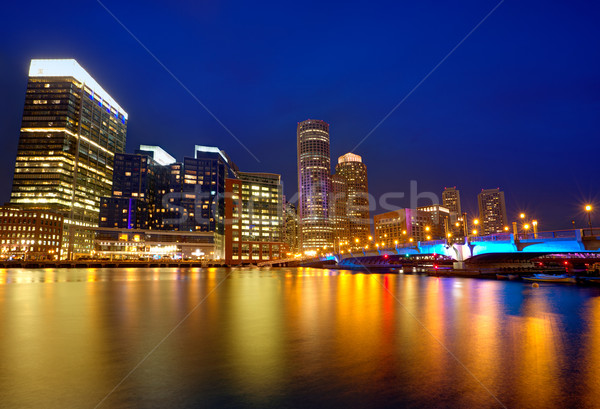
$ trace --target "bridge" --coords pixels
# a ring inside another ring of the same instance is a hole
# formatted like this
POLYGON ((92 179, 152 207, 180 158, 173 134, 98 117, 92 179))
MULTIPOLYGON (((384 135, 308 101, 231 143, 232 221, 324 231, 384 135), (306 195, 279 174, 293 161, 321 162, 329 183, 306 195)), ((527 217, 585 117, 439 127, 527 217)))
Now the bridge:
POLYGON ((458 262, 481 260, 494 255, 511 255, 526 259, 548 254, 587 253, 600 254, 600 236, 590 234, 589 230, 577 229, 572 230, 519 234, 507 233, 496 234, 485 236, 470 236, 459 242, 450 242, 446 240, 438 240, 398 244, 392 247, 380 248, 376 250, 364 250, 332 255, 339 264, 351 264, 351 260, 360 257, 377 257, 397 255, 438 255, 448 257, 458 262))

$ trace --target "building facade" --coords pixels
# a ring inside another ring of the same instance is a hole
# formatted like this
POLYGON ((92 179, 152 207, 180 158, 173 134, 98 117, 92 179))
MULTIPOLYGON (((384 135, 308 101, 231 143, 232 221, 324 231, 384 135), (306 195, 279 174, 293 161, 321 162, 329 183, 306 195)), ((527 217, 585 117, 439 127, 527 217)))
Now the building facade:
POLYGON ((378 244, 381 246, 393 246, 395 242, 402 243, 425 241, 427 236, 426 231, 426 227, 431 221, 430 215, 424 212, 414 209, 397 209, 397 210, 377 215, 374 216, 374 228, 375 232, 374 239, 375 240, 371 246, 378 244))
POLYGON ((165 215, 162 200, 168 189, 169 175, 169 168, 156 162, 153 158, 153 152, 139 151, 144 153, 128 154, 116 154, 114 162, 112 196, 101 198, 99 227, 106 227, 130 229, 159 229, 164 228, 163 219, 165 215))
POLYGON ((158 259, 179 260, 213 260, 215 256, 214 232, 206 232, 166 231, 159 230, 104 228, 99 226, 95 231, 95 256, 101 259, 120 260, 158 259))
MULTIPOLYGON (((340 232, 343 240, 351 244, 366 242, 371 230, 369 211, 368 183, 367 178, 367 168, 360 156, 352 153, 348 153, 338 158, 339 159, 335 169, 335 176, 341 179, 343 183, 343 194, 337 195, 333 206, 337 209, 341 206, 338 201, 342 202, 343 227, 340 232)), ((335 216, 340 215, 339 210, 335 216)))
POLYGON ((0 260, 20 259, 25 260, 55 260, 59 258, 63 231, 63 216, 58 213, 40 210, 25 209, 9 206, 2 206, 0 210, 0 260))
POLYGON ((280 175, 264 173, 255 173, 239 172, 239 179, 227 179, 226 184, 225 209, 226 220, 225 231, 225 259, 228 264, 234 264, 257 263, 263 261, 285 258, 287 251, 283 236, 284 221, 282 188, 280 175))
POLYGON ((100 198, 111 195, 114 154, 124 152, 128 115, 117 103, 76 61, 72 60, 31 60, 10 203, 23 208, 32 208, 60 213, 64 222, 62 246, 59 257, 72 259, 74 255, 89 255, 93 248, 93 229, 97 226, 99 218, 100 198))
POLYGON ((432 205, 411 209, 400 209, 374 216, 375 240, 374 244, 378 244, 386 246, 391 246, 395 244, 433 240, 442 239, 446 237, 448 216, 450 212, 445 207, 438 205, 432 205))
POLYGON ((329 207, 328 215, 333 234, 333 241, 336 246, 342 242, 346 242, 349 238, 349 222, 347 214, 347 187, 345 179, 337 174, 335 174, 330 176, 330 187, 328 203, 329 207))
POLYGON ((427 215, 428 221, 425 227, 425 238, 429 237, 429 239, 442 239, 446 237, 448 232, 450 232, 450 211, 445 207, 438 204, 428 206, 418 207, 417 210, 427 215))
POLYGON ((455 223, 462 215, 461 203, 460 196, 460 191, 454 187, 444 188, 442 195, 442 205, 450 211, 450 222, 455 223))
POLYGON ((182 163, 173 163, 169 165, 169 190, 167 198, 163 200, 168 217, 164 218, 165 229, 176 231, 190 231, 215 232, 215 255, 217 259, 224 258, 225 210, 225 198, 226 178, 237 178, 238 168, 225 152, 216 147, 196 145, 194 151, 194 157, 185 157, 182 163))
POLYGON ((286 245, 288 251, 290 255, 298 253, 300 251, 299 246, 299 236, 298 219, 296 207, 292 203, 285 202, 284 209, 284 241, 286 245))
POLYGON ((330 174, 331 170, 330 155, 329 124, 321 120, 313 120, 309 119, 299 123, 297 127, 297 146, 298 186, 299 197, 298 206, 298 213, 300 228, 300 246, 303 251, 314 250, 333 246, 333 230, 329 216, 330 174))
POLYGON ((483 189, 478 195, 479 219, 481 226, 481 230, 480 234, 487 235, 503 232, 508 225, 508 221, 506 212, 505 197, 504 192, 497 188, 495 189, 483 189))

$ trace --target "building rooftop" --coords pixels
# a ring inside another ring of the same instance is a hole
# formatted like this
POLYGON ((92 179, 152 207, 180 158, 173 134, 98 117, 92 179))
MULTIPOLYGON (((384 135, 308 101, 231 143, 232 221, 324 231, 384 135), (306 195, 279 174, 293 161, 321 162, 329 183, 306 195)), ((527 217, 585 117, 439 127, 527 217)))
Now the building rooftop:
POLYGON ((125 119, 128 119, 128 115, 124 109, 102 88, 86 70, 82 68, 76 60, 72 59, 32 59, 30 64, 29 77, 72 77, 85 84, 85 86, 92 90, 95 95, 101 98, 102 101, 114 108, 123 115, 125 119))

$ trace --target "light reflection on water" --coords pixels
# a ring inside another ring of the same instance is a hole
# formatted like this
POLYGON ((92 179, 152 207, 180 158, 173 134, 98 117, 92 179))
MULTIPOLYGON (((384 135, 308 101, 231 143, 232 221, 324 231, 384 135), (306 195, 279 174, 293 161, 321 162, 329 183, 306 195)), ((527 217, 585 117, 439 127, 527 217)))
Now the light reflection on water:
POLYGON ((370 407, 501 407, 486 388, 508 407, 596 407, 600 401, 600 289, 553 285, 532 286, 516 282, 403 275, 368 275, 332 270, 282 268, 274 269, 127 268, 123 269, 68 269, 0 270, 0 407, 94 407, 155 347, 159 345, 104 403, 102 407, 298 407, 317 406, 370 407))

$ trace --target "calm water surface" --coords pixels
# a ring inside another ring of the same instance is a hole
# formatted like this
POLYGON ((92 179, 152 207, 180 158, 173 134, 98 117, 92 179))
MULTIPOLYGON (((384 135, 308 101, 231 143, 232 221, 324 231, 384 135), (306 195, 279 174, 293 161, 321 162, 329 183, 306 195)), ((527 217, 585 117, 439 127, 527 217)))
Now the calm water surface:
POLYGON ((402 275, 367 275, 331 270, 282 268, 272 269, 131 269, 80 269, 0 270, 0 407, 62 408, 179 407, 342 407, 591 408, 600 406, 600 289, 544 284, 537 288, 518 282, 402 275))

